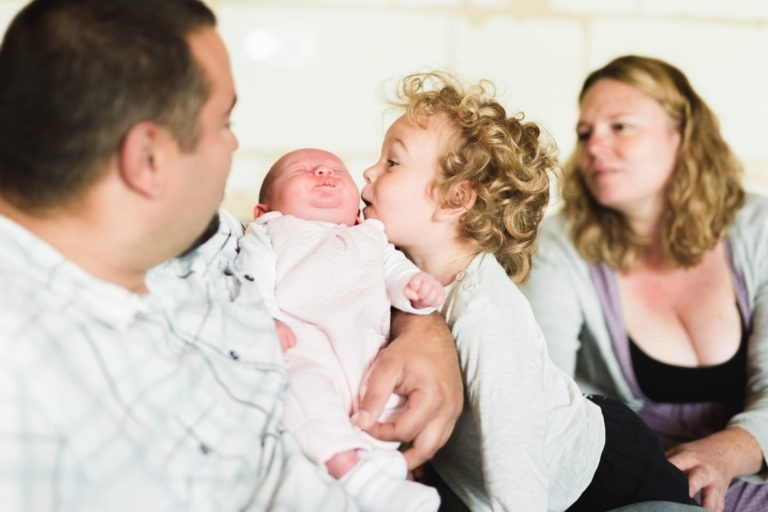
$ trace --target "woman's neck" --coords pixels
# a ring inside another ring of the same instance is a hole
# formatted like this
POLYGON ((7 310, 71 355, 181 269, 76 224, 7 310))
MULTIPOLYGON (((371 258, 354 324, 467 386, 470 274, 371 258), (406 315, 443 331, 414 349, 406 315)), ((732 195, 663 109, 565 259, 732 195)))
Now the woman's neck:
POLYGON ((635 212, 631 214, 625 213, 625 219, 631 229, 643 242, 645 250, 642 259, 644 265, 661 268, 668 266, 667 258, 662 244, 661 221, 662 216, 659 208, 648 208, 642 212, 635 212))

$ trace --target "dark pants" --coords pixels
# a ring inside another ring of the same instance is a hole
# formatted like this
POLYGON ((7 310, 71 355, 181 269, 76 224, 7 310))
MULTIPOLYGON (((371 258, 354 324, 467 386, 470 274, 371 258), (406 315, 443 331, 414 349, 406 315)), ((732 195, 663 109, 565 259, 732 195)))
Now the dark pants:
POLYGON ((416 480, 422 483, 434 487, 437 491, 440 497, 441 501, 439 512, 470 512, 470 510, 442 479, 429 462, 422 467, 421 477, 416 480))
POLYGON ((605 443, 598 467, 589 486, 567 511, 572 512, 599 512, 638 502, 660 500, 688 504, 696 504, 688 495, 688 477, 667 460, 659 440, 646 424, 626 405, 616 400, 604 396, 588 395, 589 399, 601 408, 605 426, 605 443))

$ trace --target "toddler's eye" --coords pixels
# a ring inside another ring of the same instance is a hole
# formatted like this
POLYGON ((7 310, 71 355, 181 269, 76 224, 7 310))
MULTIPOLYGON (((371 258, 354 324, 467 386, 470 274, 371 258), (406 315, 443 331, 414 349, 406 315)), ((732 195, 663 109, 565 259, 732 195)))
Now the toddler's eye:
POLYGON ((399 164, 397 163, 399 162, 394 161, 396 160, 388 159, 387 162, 387 166, 389 167, 393 167, 399 164))

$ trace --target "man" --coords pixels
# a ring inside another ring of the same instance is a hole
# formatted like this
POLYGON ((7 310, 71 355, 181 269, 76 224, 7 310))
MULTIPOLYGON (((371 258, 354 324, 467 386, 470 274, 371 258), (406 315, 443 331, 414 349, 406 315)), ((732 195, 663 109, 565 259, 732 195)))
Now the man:
MULTIPOLYGON (((197 0, 34 0, 13 19, 0 48, 0 332, 0 502, 9 510, 355 510, 355 506, 337 485, 305 460, 281 426, 285 377, 271 319, 257 303, 246 309, 225 300, 225 258, 204 259, 215 253, 228 224, 219 229, 218 209, 237 142, 228 121, 236 96, 227 54, 210 10, 197 0), (147 276, 151 269, 181 253, 182 257, 147 276), (188 269, 171 275, 166 269, 188 269)), ((455 384, 455 355, 441 342, 415 343, 413 329, 403 329, 408 334, 393 343, 373 379, 361 423, 381 437, 415 440, 408 459, 412 467, 431 455, 448 437, 460 405, 455 384), (409 395, 411 409, 394 425, 369 425, 392 390, 409 395), (425 354, 437 344, 443 361, 433 385, 423 385, 423 369, 434 365, 434 355, 425 354), (446 401, 438 421, 426 422, 446 401)))

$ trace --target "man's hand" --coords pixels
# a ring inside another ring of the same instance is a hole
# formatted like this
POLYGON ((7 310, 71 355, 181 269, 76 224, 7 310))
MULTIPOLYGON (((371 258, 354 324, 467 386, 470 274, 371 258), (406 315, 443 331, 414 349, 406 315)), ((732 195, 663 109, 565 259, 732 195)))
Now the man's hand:
POLYGON ((392 331, 393 341, 381 351, 370 373, 365 394, 355 420, 359 426, 376 438, 388 441, 413 442, 404 452, 410 470, 430 459, 449 438, 463 405, 463 390, 456 349, 450 333, 441 317, 436 313, 429 315, 412 315, 396 311, 393 315, 392 331), (407 397, 408 401, 404 410, 394 423, 379 423, 375 421, 380 416, 385 404, 393 392, 407 397))
POLYGON ((679 445, 667 451, 667 459, 689 476, 689 492, 692 497, 701 489, 702 507, 716 511, 723 511, 725 495, 733 478, 756 473, 762 468, 763 458, 759 444, 747 431, 737 427, 732 427, 701 439, 679 445))

